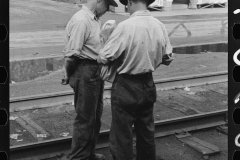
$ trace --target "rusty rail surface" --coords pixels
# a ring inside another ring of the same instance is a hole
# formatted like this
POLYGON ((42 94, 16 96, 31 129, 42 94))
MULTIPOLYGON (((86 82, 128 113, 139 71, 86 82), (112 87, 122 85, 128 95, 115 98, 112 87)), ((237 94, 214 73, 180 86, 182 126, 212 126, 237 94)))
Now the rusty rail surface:
MULTIPOLYGON (((13 98, 10 99, 10 112, 24 110, 29 109, 46 107, 47 106, 51 106, 68 102, 68 103, 73 101, 73 91, 63 91, 65 92, 60 92, 37 95, 13 98)), ((228 78, 228 72, 226 71, 222 71, 220 72, 216 72, 204 74, 198 74, 194 75, 177 77, 165 79, 162 79, 154 80, 156 87, 159 90, 165 90, 177 88, 183 88, 187 86, 189 87, 207 84, 211 84, 223 82, 227 82, 228 78)), ((105 86, 104 91, 104 97, 110 97, 111 95, 111 86, 105 86)))

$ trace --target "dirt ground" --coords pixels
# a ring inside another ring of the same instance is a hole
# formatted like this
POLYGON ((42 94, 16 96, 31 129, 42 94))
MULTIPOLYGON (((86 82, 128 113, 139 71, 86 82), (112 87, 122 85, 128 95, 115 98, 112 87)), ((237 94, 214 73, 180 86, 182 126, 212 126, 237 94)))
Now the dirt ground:
MULTIPOLYGON (((42 142, 46 140, 63 137, 62 134, 65 133, 72 137, 72 124, 76 115, 74 107, 71 103, 66 103, 60 105, 43 108, 19 111, 10 113, 10 116, 17 117, 16 119, 10 121, 10 134, 19 134, 18 139, 10 139, 11 146, 24 144, 37 141, 42 142), (41 138, 37 137, 37 134, 42 134, 46 133, 46 138, 41 138)), ((183 89, 176 89, 164 91, 157 91, 158 96, 154 108, 154 120, 158 121, 181 117, 185 116, 194 115, 201 113, 220 110, 227 109, 227 93, 228 87, 227 82, 191 87, 189 92, 183 89)), ((165 160, 178 160, 182 159, 187 160, 199 160, 203 159, 201 155, 192 149, 186 146, 174 136, 168 136, 156 140, 156 147, 158 160, 162 158, 165 160)), ((221 151, 219 155, 212 156, 210 160, 226 160, 227 154, 227 136, 220 133, 213 129, 212 130, 200 131, 191 134, 196 137, 214 145, 218 146, 221 151)), ((101 130, 109 130, 111 122, 111 108, 110 99, 106 98, 104 101, 101 130)), ((108 149, 107 148, 97 151, 105 154, 108 160, 112 159, 108 149)))

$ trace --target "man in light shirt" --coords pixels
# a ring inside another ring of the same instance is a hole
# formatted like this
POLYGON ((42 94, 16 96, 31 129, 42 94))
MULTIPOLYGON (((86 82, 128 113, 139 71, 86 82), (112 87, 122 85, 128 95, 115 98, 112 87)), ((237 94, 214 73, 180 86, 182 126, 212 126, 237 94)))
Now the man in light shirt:
POLYGON ((172 60, 172 49, 165 26, 158 20, 151 15, 147 8, 154 0, 120 0, 121 3, 128 6, 128 10, 131 16, 126 20, 120 23, 115 29, 107 41, 103 49, 100 50, 98 62, 102 64, 112 66, 116 63, 119 64, 116 71, 116 75, 112 85, 111 96, 112 118, 110 133, 110 149, 114 160, 133 160, 133 131, 132 127, 134 123, 136 135, 136 147, 137 151, 136 160, 155 160, 156 158, 154 138, 154 124, 153 107, 156 100, 156 88, 153 79, 152 73, 162 64, 169 65, 172 60))
POLYGON ((66 26, 66 45, 63 52, 67 60, 66 71, 73 70, 68 76, 67 83, 73 88, 74 94, 74 102, 75 110, 77 114, 73 126, 71 153, 62 159, 75 160, 104 160, 105 158, 103 155, 95 153, 95 148, 101 125, 101 119, 103 107, 103 82, 100 78, 100 73, 101 67, 96 61, 101 47, 100 34, 101 25, 99 19, 109 8, 110 5, 117 7, 115 0, 88 0, 81 10, 74 14, 66 26))

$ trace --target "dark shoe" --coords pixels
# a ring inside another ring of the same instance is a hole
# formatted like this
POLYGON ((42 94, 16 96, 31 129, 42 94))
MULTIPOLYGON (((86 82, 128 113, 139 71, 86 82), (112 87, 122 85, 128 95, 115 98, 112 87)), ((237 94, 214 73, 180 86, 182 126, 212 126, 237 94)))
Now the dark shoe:
POLYGON ((91 156, 89 160, 105 160, 105 156, 101 154, 96 154, 93 156, 91 156))

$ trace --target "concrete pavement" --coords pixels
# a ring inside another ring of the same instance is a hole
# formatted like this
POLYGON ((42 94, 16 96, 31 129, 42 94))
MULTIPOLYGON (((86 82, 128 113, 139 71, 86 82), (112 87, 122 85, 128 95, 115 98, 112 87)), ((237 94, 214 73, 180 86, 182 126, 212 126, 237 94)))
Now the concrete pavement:
MULTIPOLYGON (((72 15, 75 12, 79 9, 74 5, 67 4, 67 6, 53 2, 52 5, 57 5, 59 11, 56 13, 51 10, 43 11, 43 7, 36 8, 30 12, 35 12, 38 14, 26 14, 19 18, 10 10, 10 16, 12 17, 10 21, 11 25, 10 32, 10 70, 11 79, 18 81, 21 79, 25 79, 30 80, 40 76, 46 75, 50 72, 55 71, 62 67, 63 63, 62 59, 63 57, 62 51, 64 47, 64 32, 65 26, 68 20, 72 15), (43 16, 37 16, 41 12, 43 16), (64 9, 64 12, 59 12, 64 9), (35 16, 39 17, 37 20, 35 16), (29 23, 31 25, 25 25, 29 23)), ((220 45, 219 44, 227 43, 228 39, 228 7, 224 8, 218 8, 192 9, 161 11, 163 12, 155 11, 151 11, 151 14, 158 19, 165 25, 169 35, 171 43, 173 47, 181 47, 174 53, 186 53, 189 48, 184 46, 197 46, 189 50, 195 52, 208 51, 227 52, 226 47, 220 47, 224 49, 218 49, 220 45)), ((117 13, 119 14, 109 12, 99 19, 103 23, 110 19, 114 19, 118 23, 128 18, 130 14, 122 13, 117 13)), ((13 6, 11 10, 15 10, 13 6)), ((14 2, 15 1, 11 1, 10 4, 14 2)), ((32 1, 27 4, 33 3, 32 1)))
MULTIPOLYGON (((205 9, 199 9, 193 10, 189 9, 185 10, 176 10, 159 12, 155 11, 151 12, 151 14, 164 23, 169 34, 170 39, 173 46, 179 46, 193 44, 197 44, 219 42, 227 42, 228 36, 227 31, 228 27, 228 23, 227 8, 209 8, 205 9)), ((52 28, 55 26, 52 26, 48 29, 44 28, 39 30, 37 24, 33 24, 31 28, 36 28, 34 29, 28 29, 31 31, 17 31, 15 28, 13 33, 10 32, 10 61, 14 59, 16 60, 21 59, 54 56, 62 56, 62 50, 65 44, 64 41, 64 25, 60 28, 52 28)), ((129 17, 129 15, 123 14, 108 13, 101 18, 101 22, 103 23, 110 19, 114 19, 119 23, 129 17)), ((63 25, 62 22, 57 21, 55 25, 56 26, 63 25)), ((12 26, 14 28, 16 24, 12 26)))

